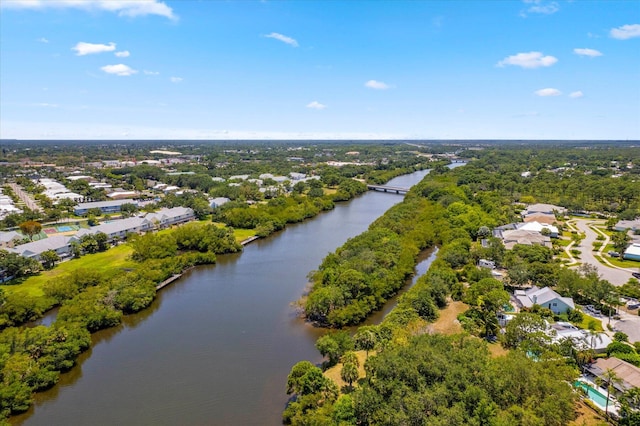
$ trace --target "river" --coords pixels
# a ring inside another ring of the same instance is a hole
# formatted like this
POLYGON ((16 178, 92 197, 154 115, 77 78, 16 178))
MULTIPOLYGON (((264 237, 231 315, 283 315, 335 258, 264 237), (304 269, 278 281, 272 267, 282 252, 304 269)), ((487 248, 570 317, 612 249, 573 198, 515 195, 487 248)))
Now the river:
MULTIPOLYGON (((319 265, 324 257, 350 238, 362 232, 389 208, 403 199, 401 195, 370 191, 357 198, 304 223, 289 226, 283 231, 246 246, 243 253, 219 256, 217 265, 199 267, 187 272, 181 279, 162 290, 150 308, 138 314, 127 316, 121 326, 94 333, 92 348, 80 357, 78 366, 61 376, 60 383, 50 390, 37 394, 34 408, 10 420, 15 424, 36 425, 281 425, 281 414, 287 401, 285 390, 287 376, 294 363, 306 359, 319 364, 321 357, 313 345, 323 331, 312 327, 297 317, 291 304, 301 296, 306 285, 308 273, 319 265)), ((388 184, 409 187, 420 181, 428 171, 422 171, 394 179, 388 184)), ((419 269, 423 273, 433 257, 424 256, 419 269)), ((385 313, 393 306, 393 301, 385 306, 385 313)), ((374 320, 379 320, 383 313, 378 313, 374 320)))

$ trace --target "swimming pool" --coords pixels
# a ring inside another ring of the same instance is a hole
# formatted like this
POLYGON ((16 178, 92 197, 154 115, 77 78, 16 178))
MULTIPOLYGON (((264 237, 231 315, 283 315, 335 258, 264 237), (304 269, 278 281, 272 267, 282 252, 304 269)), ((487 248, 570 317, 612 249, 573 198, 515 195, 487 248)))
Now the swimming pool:
MULTIPOLYGON (((606 407, 606 403, 607 399, 606 396, 586 383, 581 381, 575 381, 574 384, 575 387, 579 387, 585 390, 587 393, 588 398, 603 408, 606 407)), ((609 405, 611 406, 613 401, 609 397, 609 405)))

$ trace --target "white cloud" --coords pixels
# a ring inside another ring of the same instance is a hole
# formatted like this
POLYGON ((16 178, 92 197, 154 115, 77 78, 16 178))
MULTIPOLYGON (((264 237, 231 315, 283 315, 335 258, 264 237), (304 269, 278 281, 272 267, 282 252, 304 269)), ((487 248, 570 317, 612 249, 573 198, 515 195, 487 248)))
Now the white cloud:
POLYGON ((179 83, 183 81, 183 78, 179 77, 175 77, 173 76, 169 78, 172 83, 179 83))
POLYGON ((91 54, 95 54, 104 52, 115 51, 116 47, 115 43, 112 42, 107 45, 105 44, 97 44, 82 42, 78 42, 71 50, 76 50, 76 55, 81 56, 91 54))
POLYGON ((570 99, 571 98, 575 98, 574 99, 583 97, 584 95, 582 91, 575 91, 569 94, 570 99))
POLYGON ((519 66, 523 68, 530 68, 547 67, 556 63, 558 59, 552 56, 545 56, 540 52, 533 51, 526 53, 518 53, 515 55, 509 56, 497 63, 498 68, 507 65, 519 66))
POLYGON ((313 101, 306 105, 306 108, 314 109, 318 110, 322 110, 326 108, 327 108, 327 106, 316 101, 313 101))
POLYGON ((586 48, 575 48, 573 50, 575 54, 582 56, 596 57, 604 55, 599 51, 594 49, 586 48))
POLYGON ((163 16, 173 20, 177 19, 177 15, 174 14, 172 8, 166 5, 163 1, 155 0, 11 0, 0 2, 0 7, 4 8, 21 9, 54 9, 73 8, 88 11, 94 11, 98 10, 116 13, 120 16, 135 17, 139 16, 152 15, 163 16))
POLYGON ((365 87, 377 90, 386 90, 392 87, 383 82, 374 80, 370 80, 365 83, 365 87))
POLYGON ((146 75, 159 75, 160 73, 156 71, 145 70, 142 72, 146 75))
POLYGON ((545 89, 541 89, 534 92, 537 96, 546 97, 554 96, 558 96, 562 94, 562 92, 557 89, 553 88, 543 88, 545 89))
POLYGON ((617 28, 610 29, 610 36, 616 39, 623 40, 638 37, 640 37, 640 24, 633 24, 629 25, 624 25, 617 28))
POLYGON ((49 40, 43 37, 40 38, 36 40, 39 42, 42 43, 49 43, 49 40))
POLYGON ((294 39, 290 37, 283 35, 279 33, 272 32, 272 33, 263 36, 267 38, 272 38, 280 41, 290 45, 294 47, 298 47, 299 46, 298 42, 294 39))
POLYGON ((35 103, 37 104, 32 104, 32 106, 46 108, 58 108, 59 106, 58 104, 44 103, 35 103))
POLYGON ((117 57, 128 57, 130 56, 130 52, 128 51, 119 51, 114 53, 114 55, 117 57))
POLYGON ((526 13, 552 14, 560 10, 557 2, 551 2, 546 4, 542 4, 538 3, 531 7, 527 9, 526 13))
POLYGON ((116 65, 108 65, 101 67, 101 70, 109 74, 114 74, 118 76, 130 76, 137 73, 138 71, 133 69, 126 65, 122 64, 118 64, 116 65))

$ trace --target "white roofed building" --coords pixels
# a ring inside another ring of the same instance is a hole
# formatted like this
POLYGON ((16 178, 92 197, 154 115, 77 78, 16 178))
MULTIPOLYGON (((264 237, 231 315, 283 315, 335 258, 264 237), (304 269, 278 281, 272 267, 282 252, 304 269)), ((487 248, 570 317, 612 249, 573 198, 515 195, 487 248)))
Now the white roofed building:
POLYGON ((530 290, 516 290, 515 295, 516 299, 522 307, 531 308, 534 304, 549 309, 556 314, 564 313, 571 309, 576 309, 572 298, 563 297, 549 287, 540 288, 534 285, 530 290))

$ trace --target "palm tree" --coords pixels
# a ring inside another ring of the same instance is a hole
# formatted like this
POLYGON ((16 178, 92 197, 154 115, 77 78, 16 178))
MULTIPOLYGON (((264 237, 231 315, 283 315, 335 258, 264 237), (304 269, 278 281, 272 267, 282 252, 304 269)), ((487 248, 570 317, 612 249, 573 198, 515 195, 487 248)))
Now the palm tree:
POLYGON ((617 383, 617 385, 622 384, 622 379, 618 377, 615 371, 611 369, 606 369, 600 377, 600 378, 606 382, 607 386, 607 396, 605 408, 605 414, 608 418, 608 411, 609 399, 611 391, 617 383))

